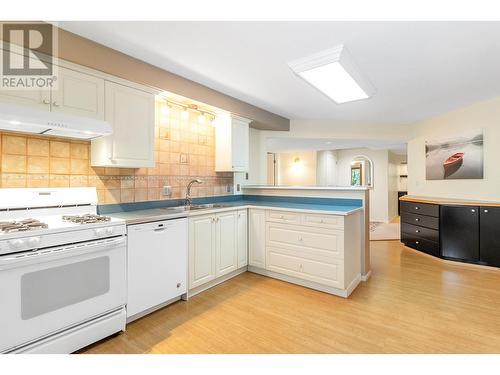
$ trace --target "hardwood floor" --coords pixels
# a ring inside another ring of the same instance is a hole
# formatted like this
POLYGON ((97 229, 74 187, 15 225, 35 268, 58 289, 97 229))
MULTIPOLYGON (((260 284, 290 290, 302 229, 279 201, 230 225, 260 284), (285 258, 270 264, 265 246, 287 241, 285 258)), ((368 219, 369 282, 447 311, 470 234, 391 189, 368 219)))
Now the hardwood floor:
POLYGON ((447 263, 404 247, 398 241, 377 241, 371 243, 372 277, 356 289, 348 300, 254 274, 248 272, 192 298, 187 302, 179 302, 130 324, 125 333, 102 341, 81 351, 83 353, 500 353, 500 270, 479 268, 466 265, 447 263))

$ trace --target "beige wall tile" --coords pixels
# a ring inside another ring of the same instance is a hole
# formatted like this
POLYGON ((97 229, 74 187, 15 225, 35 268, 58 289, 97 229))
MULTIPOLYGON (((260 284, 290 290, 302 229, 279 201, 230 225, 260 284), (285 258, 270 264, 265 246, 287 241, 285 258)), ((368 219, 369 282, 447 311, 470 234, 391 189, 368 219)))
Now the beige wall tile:
POLYGON ((120 198, 121 190, 119 189, 110 189, 105 191, 105 199, 106 203, 111 204, 116 203, 120 203, 120 198))
POLYGON ((125 203, 134 202, 135 189, 121 189, 121 202, 125 203))
POLYGON ((49 172, 49 157, 41 156, 28 156, 27 159, 27 173, 34 174, 48 174, 49 172))
POLYGON ((70 146, 70 157, 73 159, 89 159, 89 145, 85 143, 71 143, 70 146))
POLYGON ((26 175, 24 174, 18 174, 2 173, 2 181, 1 183, 3 188, 22 188, 26 187, 26 175))
POLYGON ((2 153, 7 154, 26 155, 26 147, 27 141, 26 137, 10 135, 3 135, 2 140, 2 153))
POLYGON ((70 185, 70 180, 69 175, 50 175, 49 186, 50 187, 69 187, 70 185))
POLYGON ((66 158, 51 157, 50 160, 50 173, 53 174, 69 174, 70 172, 70 159, 66 158))
POLYGON ((26 173, 26 156, 22 155, 14 155, 2 154, 2 172, 9 173, 26 173))
POLYGON ((148 193, 148 189, 146 188, 142 188, 138 189, 135 189, 134 197, 134 201, 137 202, 143 201, 147 201, 148 193))
POLYGON ((44 139, 32 138, 28 138, 27 143, 27 154, 31 156, 49 156, 50 149, 49 142, 48 140, 44 139))
POLYGON ((87 160, 83 159, 70 159, 70 172, 71 174, 82 175, 87 175, 88 173, 88 164, 87 160))
POLYGON ((70 178, 70 187, 85 187, 89 186, 88 181, 88 176, 86 175, 71 175, 70 178))
POLYGON ((49 175, 47 174, 30 174, 26 176, 26 187, 31 188, 38 188, 45 187, 49 186, 49 180, 50 182, 49 175))
POLYGON ((62 158, 69 158, 70 156, 70 144, 69 142, 61 141, 50 141, 50 156, 62 158))

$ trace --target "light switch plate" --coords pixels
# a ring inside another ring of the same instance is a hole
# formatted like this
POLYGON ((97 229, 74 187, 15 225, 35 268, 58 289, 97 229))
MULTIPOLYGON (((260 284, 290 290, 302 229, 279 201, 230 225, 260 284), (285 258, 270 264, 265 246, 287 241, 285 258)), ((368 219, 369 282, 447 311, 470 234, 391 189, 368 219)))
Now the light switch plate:
POLYGON ((167 196, 171 196, 172 194, 172 190, 171 186, 167 185, 166 185, 162 187, 162 195, 167 196))

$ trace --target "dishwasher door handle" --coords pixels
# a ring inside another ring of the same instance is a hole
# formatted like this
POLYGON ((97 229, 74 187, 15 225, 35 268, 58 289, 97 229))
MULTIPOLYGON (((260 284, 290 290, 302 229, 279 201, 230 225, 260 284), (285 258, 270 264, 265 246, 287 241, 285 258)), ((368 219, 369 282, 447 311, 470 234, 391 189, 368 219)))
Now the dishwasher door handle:
POLYGON ((162 227, 158 228, 155 228, 154 230, 155 232, 159 232, 163 231, 167 229, 167 227, 162 227))

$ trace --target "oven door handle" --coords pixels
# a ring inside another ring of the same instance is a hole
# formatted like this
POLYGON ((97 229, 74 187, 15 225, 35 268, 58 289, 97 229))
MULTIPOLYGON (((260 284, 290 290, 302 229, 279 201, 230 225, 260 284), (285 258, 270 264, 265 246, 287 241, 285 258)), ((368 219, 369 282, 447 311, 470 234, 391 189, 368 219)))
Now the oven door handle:
POLYGON ((0 270, 19 267, 27 265, 52 261, 86 254, 99 251, 103 251, 120 246, 125 246, 126 242, 126 236, 121 236, 115 238, 99 240, 85 243, 80 243, 64 246, 42 249, 35 251, 26 252, 17 254, 11 254, 0 258, 0 270))

